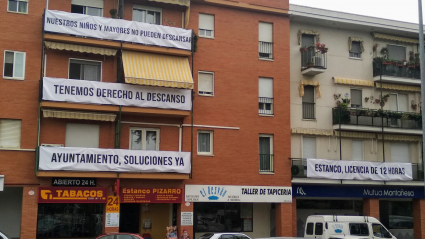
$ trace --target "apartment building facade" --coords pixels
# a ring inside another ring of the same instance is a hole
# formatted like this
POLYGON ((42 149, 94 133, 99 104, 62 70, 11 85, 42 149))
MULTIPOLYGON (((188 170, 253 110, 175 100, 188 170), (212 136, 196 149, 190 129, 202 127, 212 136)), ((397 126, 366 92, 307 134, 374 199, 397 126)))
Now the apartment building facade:
POLYGON ((289 34, 288 1, 277 2, 267 1, 154 1, 78 0, 22 1, 8 0, 1 3, 0 11, 5 22, 2 31, 9 33, 1 36, 3 76, 0 89, 3 102, 0 111, 0 172, 4 185, 0 194, 2 220, 0 230, 14 238, 89 238, 108 232, 132 232, 156 239, 163 237, 167 226, 177 226, 178 235, 185 229, 195 238, 206 232, 244 232, 253 237, 293 235, 293 212, 290 165, 289 90, 289 34))
POLYGON ((376 217, 398 238, 422 238, 424 229, 423 219, 424 213, 422 138, 422 131, 420 107, 420 86, 418 24, 413 24, 306 7, 291 5, 291 143, 292 181, 297 211, 297 236, 304 235, 305 220, 308 215, 317 214, 356 215, 367 215, 376 217), (403 172, 405 165, 409 176, 403 172))

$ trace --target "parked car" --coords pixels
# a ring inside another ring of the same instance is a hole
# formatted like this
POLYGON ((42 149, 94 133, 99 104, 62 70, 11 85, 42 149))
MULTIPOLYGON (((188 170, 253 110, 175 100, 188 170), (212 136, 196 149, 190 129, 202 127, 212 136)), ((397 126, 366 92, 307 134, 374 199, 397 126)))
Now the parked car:
POLYGON ((10 237, 6 236, 1 230, 0 232, 0 239, 10 239, 10 237))
POLYGON ((102 234, 95 238, 97 239, 144 239, 143 237, 137 234, 129 233, 108 233, 106 234, 102 234))
POLYGON ((242 233, 206 233, 204 234, 197 239, 251 239, 250 237, 242 233))

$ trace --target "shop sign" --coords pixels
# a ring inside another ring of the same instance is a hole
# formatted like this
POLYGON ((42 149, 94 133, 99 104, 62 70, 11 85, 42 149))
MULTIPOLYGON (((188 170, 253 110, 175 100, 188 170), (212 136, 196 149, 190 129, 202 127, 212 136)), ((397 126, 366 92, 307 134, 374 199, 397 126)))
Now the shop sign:
POLYGON ((292 187, 282 187, 260 186, 238 186, 216 185, 185 185, 185 201, 202 202, 259 202, 282 203, 292 203, 292 187))
POLYGON ((45 10, 44 31, 82 36, 87 37, 136 43, 147 45, 152 45, 176 48, 187 50, 191 50, 192 31, 187 29, 151 24, 134 21, 130 21, 119 19, 107 18, 52 10, 45 10))
POLYGON ((120 211, 119 197, 117 196, 108 196, 107 201, 106 208, 106 212, 109 213, 119 213, 120 211))
POLYGON ((121 203, 182 203, 182 189, 178 188, 131 188, 125 187, 121 189, 120 200, 121 203))
POLYGON ((78 187, 39 187, 38 203, 107 203, 107 188, 101 187, 92 188, 78 187))
POLYGON ((168 172, 188 174, 191 168, 190 159, 190 152, 162 151, 135 150, 117 149, 88 148, 72 147, 52 147, 40 146, 39 151, 39 170, 54 171, 102 171, 106 172, 110 171, 119 172, 168 172))
POLYGON ((412 180, 412 167, 411 163, 397 163, 377 162, 355 161, 334 160, 314 159, 307 159, 307 178, 318 178, 344 180, 364 180, 385 181, 389 181, 412 180))
POLYGON ((42 99, 48 101, 69 102, 76 103, 129 106, 155 108, 185 110, 191 110, 192 101, 191 98, 191 90, 185 89, 178 89, 162 87, 156 87, 117 83, 111 83, 91 81, 74 80, 70 79, 43 77, 43 90, 42 99))
POLYGON ((319 185, 314 184, 314 185, 292 185, 294 196, 299 197, 330 197, 353 198, 424 198, 424 187, 400 186, 365 186, 359 185, 351 186, 345 185, 341 186, 327 185, 319 185))
POLYGON ((96 179, 92 178, 52 178, 52 186, 72 187, 96 187, 96 179))
POLYGON ((181 226, 193 226, 193 212, 181 212, 181 226))

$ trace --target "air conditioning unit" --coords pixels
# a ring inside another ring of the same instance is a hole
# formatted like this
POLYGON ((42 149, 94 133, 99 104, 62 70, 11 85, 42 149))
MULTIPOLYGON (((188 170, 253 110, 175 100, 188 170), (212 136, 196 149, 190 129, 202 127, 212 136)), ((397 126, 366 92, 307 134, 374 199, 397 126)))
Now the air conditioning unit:
POLYGON ((307 176, 305 174, 304 165, 293 165, 291 169, 292 175, 294 177, 303 177, 307 176))
POLYGON ((62 144, 41 144, 41 146, 50 147, 64 147, 64 145, 62 144))
POLYGON ((314 56, 313 56, 311 60, 317 68, 318 67, 324 67, 324 61, 322 57, 314 56))

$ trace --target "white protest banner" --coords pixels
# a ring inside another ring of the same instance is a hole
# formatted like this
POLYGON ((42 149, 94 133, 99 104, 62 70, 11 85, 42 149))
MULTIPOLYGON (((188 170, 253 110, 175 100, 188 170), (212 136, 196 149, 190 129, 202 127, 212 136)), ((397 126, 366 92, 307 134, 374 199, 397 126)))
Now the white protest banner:
POLYGON ((39 170, 54 171, 68 170, 69 171, 99 171, 130 172, 168 172, 188 174, 191 170, 190 157, 190 152, 159 151, 137 150, 115 149, 89 148, 67 147, 49 147, 41 146, 39 150, 39 170))
POLYGON ((412 165, 409 163, 397 163, 354 161, 328 160, 319 159, 307 159, 307 177, 310 178, 338 179, 355 180, 374 180, 389 181, 408 180, 412 180, 412 165))
POLYGON ((79 103, 118 105, 126 106, 147 107, 170 109, 187 110, 191 110, 191 90, 185 89, 179 89, 160 87, 156 87, 133 85, 118 83, 110 83, 91 81, 43 77, 43 100, 79 103))
POLYGON ((185 185, 185 201, 190 202, 260 202, 287 203, 292 203, 292 187, 257 186, 239 186, 217 185, 185 185))
POLYGON ((52 10, 46 10, 44 22, 44 31, 49 32, 68 34, 103 39, 113 40, 152 45, 177 48, 191 51, 192 31, 181 28, 172 27, 118 19, 100 17, 52 10))

